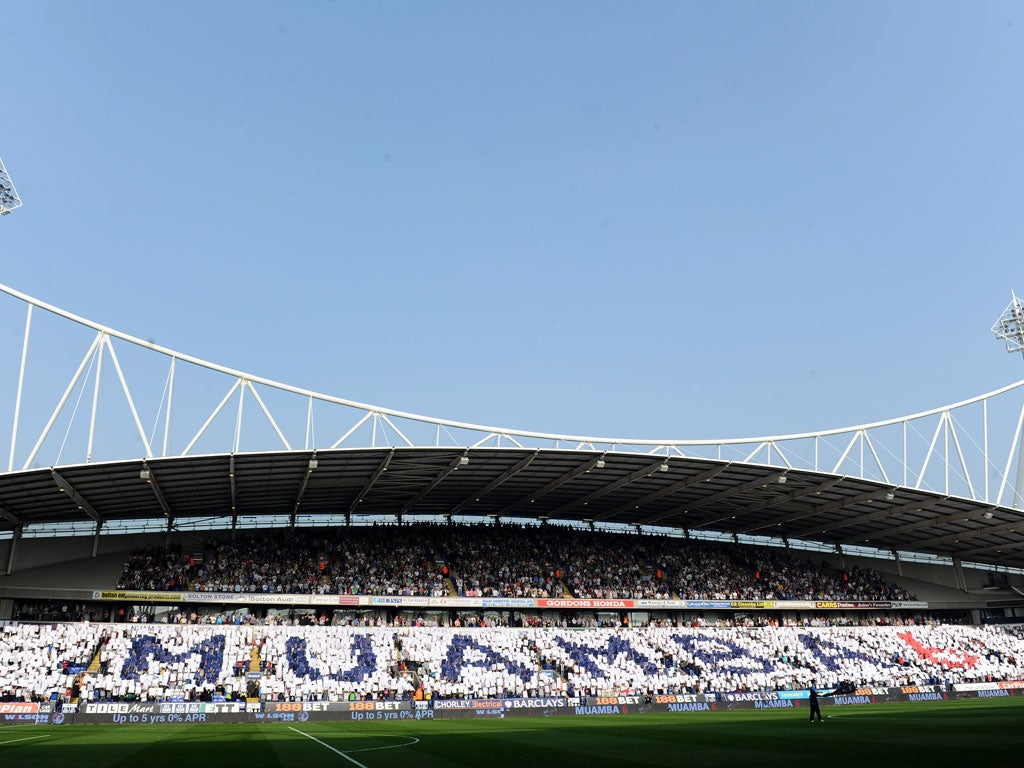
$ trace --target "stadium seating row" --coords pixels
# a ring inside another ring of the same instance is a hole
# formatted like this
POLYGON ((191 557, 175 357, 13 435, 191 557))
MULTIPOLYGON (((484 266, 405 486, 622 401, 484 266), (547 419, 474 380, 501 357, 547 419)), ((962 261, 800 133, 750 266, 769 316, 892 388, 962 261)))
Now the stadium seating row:
POLYGON ((47 624, 10 624, 0 627, 0 700, 38 700, 78 695, 87 700, 233 698, 247 693, 247 674, 257 665, 261 695, 266 699, 305 700, 368 698, 536 696, 723 692, 831 687, 845 680, 868 686, 893 686, 1022 679, 1024 675, 1024 631, 993 627, 943 625, 912 627, 771 627, 749 628, 651 627, 624 629, 382 628, 171 625, 47 624))
POLYGON ((266 593, 494 597, 569 597, 599 599, 910 600, 912 596, 871 569, 837 570, 767 549, 659 536, 622 534, 557 527, 487 526, 416 524, 305 531, 239 534, 234 542, 217 542, 191 553, 178 546, 142 550, 128 557, 118 587, 123 589, 266 593))

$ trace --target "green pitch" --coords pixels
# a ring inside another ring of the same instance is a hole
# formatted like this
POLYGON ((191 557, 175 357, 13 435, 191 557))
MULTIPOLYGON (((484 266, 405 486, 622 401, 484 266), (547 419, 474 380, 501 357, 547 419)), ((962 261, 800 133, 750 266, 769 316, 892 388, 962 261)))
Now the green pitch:
POLYGON ((562 766, 823 766, 1015 766, 1024 765, 1024 698, 824 707, 825 724, 808 724, 806 709, 644 715, 341 723, 180 724, 143 726, 0 726, 0 766, 168 768, 219 766, 238 768, 324 768, 339 766, 362 768, 483 766, 487 768, 562 766))

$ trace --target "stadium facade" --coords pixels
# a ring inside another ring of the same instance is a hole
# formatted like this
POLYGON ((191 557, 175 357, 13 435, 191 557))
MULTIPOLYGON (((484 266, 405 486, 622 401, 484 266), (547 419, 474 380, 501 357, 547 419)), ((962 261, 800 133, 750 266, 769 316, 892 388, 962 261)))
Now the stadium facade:
MULTIPOLYGON (((811 433, 711 440, 628 439, 522 431, 423 416, 327 395, 215 364, 89 321, 2 285, 4 323, 17 330, 0 351, 9 373, 0 389, 6 405, 7 471, 0 475, 0 619, 9 618, 17 600, 167 605, 168 596, 118 590, 107 566, 138 546, 231 537, 236 530, 453 522, 563 526, 730 542, 802 552, 840 568, 864 563, 911 587, 918 600, 874 606, 879 611, 960 611, 976 622, 1024 616, 1024 513, 1021 509, 1024 380, 958 403, 885 421, 811 433), (49 373, 59 361, 72 374, 59 382, 49 373)), ((844 611, 873 608, 832 602, 690 605, 684 597, 600 605, 569 596, 548 604, 531 597, 522 610, 610 610, 642 619, 656 611, 731 610, 844 611)), ((406 596, 386 609, 489 608, 480 598, 406 596)), ((269 598, 224 594, 219 605, 266 604, 269 598)), ((314 595, 278 597, 279 606, 311 605, 314 595)), ((359 608, 384 608, 375 595, 359 595, 359 608)), ((193 595, 193 602, 209 605, 215 597, 193 595)))

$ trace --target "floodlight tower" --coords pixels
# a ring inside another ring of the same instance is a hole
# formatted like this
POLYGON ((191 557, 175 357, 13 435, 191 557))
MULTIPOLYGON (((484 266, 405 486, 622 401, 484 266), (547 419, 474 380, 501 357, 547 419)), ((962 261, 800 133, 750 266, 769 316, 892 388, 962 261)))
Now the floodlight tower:
POLYGON ((4 215, 8 214, 13 210, 21 206, 22 202, 18 195, 1 157, 0 160, 0 215, 4 215))
MULTIPOLYGON (((1024 352, 1024 302, 1011 291, 1011 302, 993 325, 992 330, 998 338, 1004 341, 1008 353, 1024 352)), ((1022 508, 1022 494, 1024 494, 1024 431, 1017 427, 1021 432, 1018 443, 1018 459, 1013 502, 1012 506, 1022 508)))
POLYGON ((992 327, 992 331, 1005 342, 1007 353, 1024 352, 1024 302, 1011 291, 1011 302, 992 327))

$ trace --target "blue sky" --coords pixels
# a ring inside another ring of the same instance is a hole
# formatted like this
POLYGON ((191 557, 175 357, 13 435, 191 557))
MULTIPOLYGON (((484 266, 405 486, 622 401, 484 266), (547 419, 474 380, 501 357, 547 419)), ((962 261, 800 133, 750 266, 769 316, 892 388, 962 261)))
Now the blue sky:
MULTIPOLYGON (((0 152, 25 205, 0 221, 0 282, 99 322, 199 357, 337 396, 439 417, 539 431, 642 438, 714 438, 802 432, 890 418, 958 401, 1024 378, 1021 359, 1007 355, 988 328, 1024 283, 1024 87, 1024 7, 1015 2, 565 2, 561 3, 393 2, 42 2, 4 7, 0 29, 6 76, 0 90, 0 152)), ((11 323, 2 336, 11 387, 23 328, 11 323)))

